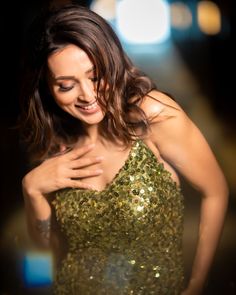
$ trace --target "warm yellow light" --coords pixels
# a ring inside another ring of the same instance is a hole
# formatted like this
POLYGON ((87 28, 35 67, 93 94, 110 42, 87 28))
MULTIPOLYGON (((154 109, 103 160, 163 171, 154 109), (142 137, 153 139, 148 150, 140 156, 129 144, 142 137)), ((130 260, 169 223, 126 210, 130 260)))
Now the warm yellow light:
POLYGON ((176 2, 171 4, 171 25, 176 28, 179 29, 185 29, 189 28, 192 24, 192 15, 190 9, 184 3, 180 2, 176 2))
POLYGON ((221 29, 221 18, 220 11, 217 5, 214 3, 210 1, 201 1, 198 3, 197 10, 197 18, 199 27, 202 32, 209 35, 214 35, 219 33, 221 29))

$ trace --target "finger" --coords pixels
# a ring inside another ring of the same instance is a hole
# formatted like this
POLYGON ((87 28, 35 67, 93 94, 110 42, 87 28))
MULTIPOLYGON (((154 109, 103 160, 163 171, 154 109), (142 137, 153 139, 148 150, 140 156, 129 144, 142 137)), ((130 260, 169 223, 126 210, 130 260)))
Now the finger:
POLYGON ((70 166, 69 167, 73 169, 85 167, 93 165, 101 162, 104 158, 103 156, 98 156, 96 157, 92 157, 77 159, 73 161, 70 162, 70 166))
POLYGON ((84 169, 79 169, 75 170, 71 170, 70 176, 71 174, 70 178, 76 179, 77 178, 85 178, 95 176, 101 175, 103 172, 103 170, 101 169, 92 170, 84 169))
POLYGON ((68 156, 70 160, 74 160, 79 158, 90 151, 95 147, 95 144, 89 144, 91 145, 82 146, 84 147, 79 147, 75 148, 66 154, 67 158, 68 156))
POLYGON ((85 183, 79 180, 68 180, 67 187, 74 188, 88 189, 92 189, 95 190, 95 187, 91 184, 85 183))

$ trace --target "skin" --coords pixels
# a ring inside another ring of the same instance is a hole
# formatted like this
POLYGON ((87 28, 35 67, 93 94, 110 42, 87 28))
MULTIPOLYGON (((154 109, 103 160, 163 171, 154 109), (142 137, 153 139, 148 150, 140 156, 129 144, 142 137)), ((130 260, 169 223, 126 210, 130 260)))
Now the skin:
MULTIPOLYGON (((81 107, 92 103, 96 101, 96 70, 85 52, 73 45, 69 45, 65 49, 58 52, 49 57, 48 61, 49 75, 49 86, 52 94, 56 102, 63 110, 79 120, 84 124, 86 129, 87 129, 100 123, 105 116, 97 103, 96 108, 97 112, 91 115, 82 112, 81 107)), ((89 131, 90 134, 93 131, 89 131)))
MULTIPOLYGON (((48 159, 28 173, 23 179, 23 190, 29 227, 32 236, 44 246, 49 246, 52 240, 56 239, 50 226, 51 213, 50 200, 50 194, 59 189, 67 187, 102 190, 114 177, 117 172, 123 165, 129 153, 130 147, 125 148, 103 139, 99 133, 99 127, 105 115, 96 103, 96 79, 93 65, 85 52, 74 45, 69 45, 60 51, 51 55, 48 59, 49 76, 48 81, 50 90, 57 104, 65 111, 82 122, 87 132, 86 137, 80 139, 71 151, 48 159), (83 109, 85 105, 90 105, 95 102, 94 112, 88 114, 83 109)), ((155 90, 149 94, 157 100, 145 96, 141 106, 148 117, 153 118, 150 131, 146 137, 145 142, 165 167, 171 173, 173 180, 179 183, 177 172, 181 173, 202 195, 201 213, 198 244, 189 285, 182 295, 192 295, 201 294, 220 237, 227 205, 228 191, 224 176, 210 148, 202 134, 177 103, 167 96, 155 90)))

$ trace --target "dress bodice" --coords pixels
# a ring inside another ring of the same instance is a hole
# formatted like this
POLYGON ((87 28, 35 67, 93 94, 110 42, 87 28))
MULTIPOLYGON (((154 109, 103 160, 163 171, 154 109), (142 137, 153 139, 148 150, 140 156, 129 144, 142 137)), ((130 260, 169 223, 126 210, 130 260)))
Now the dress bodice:
POLYGON ((171 175, 157 159, 149 148, 141 140, 137 140, 131 148, 128 158, 113 180, 101 191, 77 189, 65 189, 58 191, 53 202, 58 223, 67 240, 68 246, 68 251, 57 273, 55 283, 55 294, 95 295, 123 295, 180 294, 182 288, 183 278, 182 240, 183 228, 183 197, 180 189, 176 183, 172 180, 171 175))

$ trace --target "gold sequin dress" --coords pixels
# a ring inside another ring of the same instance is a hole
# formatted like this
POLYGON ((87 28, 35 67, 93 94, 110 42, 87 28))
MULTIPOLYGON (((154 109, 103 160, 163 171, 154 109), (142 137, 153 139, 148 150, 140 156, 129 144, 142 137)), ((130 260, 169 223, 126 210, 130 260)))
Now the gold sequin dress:
POLYGON ((183 282, 182 236, 183 232, 183 197, 179 188, 163 165, 159 163, 153 153, 141 140, 137 140, 133 145, 124 166, 118 172, 112 182, 108 184, 104 190, 100 191, 76 189, 65 189, 58 192, 53 202, 58 222, 67 239, 68 245, 68 252, 57 271, 54 284, 54 294, 62 295, 66 294, 71 295, 146 295, 181 294, 183 282))

